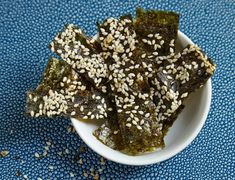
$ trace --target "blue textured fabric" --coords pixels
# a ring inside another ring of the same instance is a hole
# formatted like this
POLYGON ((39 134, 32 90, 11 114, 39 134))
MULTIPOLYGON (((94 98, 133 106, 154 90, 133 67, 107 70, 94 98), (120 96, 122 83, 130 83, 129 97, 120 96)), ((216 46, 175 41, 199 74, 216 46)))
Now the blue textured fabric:
POLYGON ((174 0, 156 1, 151 0, 147 1, 112 0, 86 1, 77 0, 63 1, 32 1, 28 0, 22 1, 0 0, 0 150, 7 149, 10 153, 5 157, 0 159, 0 179, 76 179, 93 178, 92 172, 96 173, 99 169, 99 178, 104 179, 176 179, 180 178, 187 179, 235 179, 235 111, 234 107, 235 83, 234 75, 235 65, 234 61, 235 27, 235 0, 221 0, 213 1, 209 0, 187 1, 174 0), (96 34, 96 22, 110 16, 117 17, 128 12, 134 15, 136 6, 154 9, 172 10, 181 13, 180 30, 186 34, 206 52, 217 64, 217 70, 212 79, 213 85, 213 97, 210 112, 202 131, 189 147, 171 159, 154 165, 138 167, 130 167, 105 160, 105 163, 99 161, 101 157, 85 146, 77 134, 73 132, 69 119, 31 119, 24 117, 25 95, 26 90, 35 88, 38 82, 49 57, 53 55, 47 48, 48 44, 65 23, 74 23, 79 25, 90 35, 96 34), (35 156, 35 152, 42 154, 45 150, 45 145, 49 147, 47 156, 39 161, 35 156), (84 152, 80 150, 81 145, 86 147, 84 152), (52 143, 47 145, 48 140, 52 143))

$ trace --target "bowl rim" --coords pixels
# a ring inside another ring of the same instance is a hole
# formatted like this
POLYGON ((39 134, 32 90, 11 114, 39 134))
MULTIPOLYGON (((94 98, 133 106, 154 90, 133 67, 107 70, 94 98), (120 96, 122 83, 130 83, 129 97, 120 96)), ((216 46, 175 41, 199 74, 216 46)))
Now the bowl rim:
MULTIPOLYGON (((211 79, 210 77, 205 85, 207 87, 205 88, 206 92, 208 98, 206 102, 204 111, 202 112, 203 114, 201 120, 200 118, 200 123, 197 124, 197 127, 195 127, 193 132, 190 135, 182 144, 178 146, 168 154, 157 160, 153 158, 148 159, 139 161, 128 160, 128 159, 123 160, 119 160, 119 158, 116 158, 105 151, 103 151, 99 149, 94 147, 85 136, 84 137, 82 133, 80 133, 75 124, 78 120, 74 118, 71 118, 72 125, 73 125, 76 131, 80 137, 88 146, 89 147, 98 154, 106 158, 107 159, 117 163, 128 165, 137 166, 148 165, 162 162, 173 157, 174 156, 179 153, 192 143, 192 142, 197 136, 205 123, 210 108, 212 95, 211 90, 212 92, 212 86, 211 79)), ((180 37, 189 44, 194 44, 184 33, 179 30, 178 31, 178 36, 182 36, 180 37)), ((93 37, 96 39, 97 35, 93 37)), ((114 150, 110 148, 110 150, 114 151, 116 150, 114 150)))

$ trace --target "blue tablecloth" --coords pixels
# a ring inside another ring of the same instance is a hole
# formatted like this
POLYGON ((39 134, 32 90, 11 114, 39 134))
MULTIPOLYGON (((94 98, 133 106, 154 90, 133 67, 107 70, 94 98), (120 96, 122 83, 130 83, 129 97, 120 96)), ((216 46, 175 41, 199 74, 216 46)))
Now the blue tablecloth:
POLYGON ((33 1, 27 0, 23 1, 0 0, 0 151, 8 149, 9 153, 6 157, 0 158, 0 179, 77 179, 99 177, 103 179, 139 179, 152 178, 161 179, 165 178, 174 179, 235 179, 235 173, 235 98, 235 65, 234 61, 235 27, 235 0, 221 0, 213 1, 209 0, 187 1, 174 0, 156 1, 151 0, 145 1, 115 0, 83 1, 79 0, 61 1, 57 0, 53 1, 33 1), (186 34, 206 52, 217 64, 217 70, 212 79, 213 85, 213 97, 210 112, 202 131, 189 147, 171 159, 154 165, 138 167, 131 167, 104 160, 85 145, 74 131, 68 119, 31 119, 24 117, 25 97, 26 90, 35 88, 43 71, 49 57, 53 55, 47 47, 49 43, 58 31, 67 23, 74 23, 80 25, 90 35, 96 34, 96 22, 110 16, 117 17, 127 12, 133 14, 138 6, 150 9, 159 9, 175 11, 181 13, 180 24, 180 30, 186 34), (43 154, 47 153, 46 157, 39 160, 35 157, 35 153, 43 154))

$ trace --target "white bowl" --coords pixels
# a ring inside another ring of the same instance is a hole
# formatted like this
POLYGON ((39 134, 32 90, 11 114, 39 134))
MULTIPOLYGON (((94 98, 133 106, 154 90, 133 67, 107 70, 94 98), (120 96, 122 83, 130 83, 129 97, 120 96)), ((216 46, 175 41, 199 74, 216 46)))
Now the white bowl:
MULTIPOLYGON (((82 122, 76 119, 71 119, 74 127, 79 135, 86 144, 97 153, 106 158, 112 161, 123 164, 132 165, 146 165, 160 162, 168 159, 172 157, 181 151, 189 145, 196 137, 202 128, 206 120, 208 114, 211 101, 211 80, 209 79, 203 88, 190 95, 186 102, 186 106, 176 120, 171 128, 165 138, 165 143, 166 145, 164 149, 161 149, 151 153, 135 156, 130 156, 122 153, 118 151, 112 149, 106 146, 96 139, 91 133, 102 123, 100 122, 94 123, 94 124, 82 122)), ((186 35, 179 31, 178 32, 178 39, 176 43, 176 46, 179 50, 189 44, 194 44, 186 35)))

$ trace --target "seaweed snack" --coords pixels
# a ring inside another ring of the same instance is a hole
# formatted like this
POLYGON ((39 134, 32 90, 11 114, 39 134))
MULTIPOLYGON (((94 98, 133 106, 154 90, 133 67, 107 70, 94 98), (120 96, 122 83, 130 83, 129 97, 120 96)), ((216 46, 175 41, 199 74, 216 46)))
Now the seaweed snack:
POLYGON ((141 8, 137 8, 136 13, 136 18, 134 22, 134 25, 137 36, 138 42, 139 40, 139 44, 138 46, 143 48, 144 49, 149 53, 153 53, 154 56, 166 56, 174 53, 175 49, 175 43, 177 36, 179 20, 179 16, 177 13, 165 11, 161 11, 151 10, 145 11, 145 10, 141 8))
MULTIPOLYGON (((108 95, 111 93, 109 84, 107 84, 107 75, 108 77, 107 66, 102 57, 101 47, 99 43, 95 40, 85 35, 80 28, 74 25, 70 24, 70 25, 65 26, 64 30, 58 34, 50 44, 50 49, 58 54, 64 60, 69 63, 76 72, 80 75, 84 77, 95 87, 99 90, 106 94, 104 96, 109 98, 110 105, 111 103, 110 99, 113 99, 108 95)), ((117 117, 112 115, 107 117, 107 124, 111 126, 110 130, 116 131, 118 126, 117 121, 112 119, 117 117)), ((112 139, 118 139, 119 145, 115 146, 118 148, 121 147, 121 141, 119 137, 115 137, 112 139)), ((111 109, 115 109, 112 107, 105 107, 109 109, 109 114, 114 114, 111 109)), ((92 115, 90 110, 89 111, 86 117, 92 115)), ((98 107, 102 106, 101 103, 98 107)))
POLYGON ((118 121, 121 135, 122 135, 125 147, 124 152, 130 154, 137 154, 153 150, 158 147, 162 147, 164 145, 161 130, 162 125, 156 120, 156 113, 155 111, 156 107, 152 100, 152 96, 148 83, 148 79, 142 76, 143 68, 139 59, 139 51, 136 47, 136 34, 134 30, 132 20, 130 16, 122 16, 120 20, 112 18, 107 19, 104 23, 99 26, 100 31, 99 35, 99 39, 104 52, 106 52, 105 59, 109 68, 109 77, 111 88, 115 97, 115 101, 117 110, 118 121))
POLYGON ((33 117, 44 116, 52 117, 53 116, 60 116, 73 117, 79 119, 102 119, 107 117, 108 105, 106 105, 110 103, 109 99, 100 92, 91 87, 91 85, 74 71, 71 66, 64 61, 60 61, 52 57, 49 61, 44 73, 41 81, 37 88, 33 91, 29 91, 27 94, 27 106, 26 113, 33 117))
POLYGON ((163 122, 165 132, 171 126, 179 113, 183 108, 183 102, 189 95, 191 93, 203 86, 206 82, 213 74, 215 70, 215 65, 201 50, 197 45, 189 45, 180 52, 176 54, 170 59, 167 60, 164 67, 159 68, 158 72, 154 75, 151 82, 153 87, 155 87, 155 100, 158 108, 157 118, 163 122))
POLYGON ((58 34, 50 44, 50 49, 62 58, 63 62, 54 58, 49 60, 41 81, 35 90, 27 92, 27 101, 26 114, 32 117, 46 116, 51 117, 61 116, 77 119, 83 121, 101 121, 102 125, 92 133, 101 142, 111 148, 130 155, 136 155, 146 153, 165 146, 164 139, 168 131, 184 107, 184 103, 190 94, 203 86, 214 73, 216 65, 203 52, 197 45, 188 45, 181 52, 176 53, 175 43, 177 39, 179 20, 179 14, 172 12, 136 9, 136 20, 129 15, 125 15, 118 18, 108 18, 98 25, 98 35, 97 40, 87 37, 77 25, 66 25, 62 32, 58 34))
POLYGON ((64 30, 58 34, 50 44, 50 49, 54 52, 58 54, 58 55, 75 69, 77 73, 81 74, 83 76, 97 88, 102 90, 102 92, 106 92, 107 87, 104 85, 107 80, 107 66, 104 61, 100 53, 100 46, 98 42, 86 36, 79 27, 74 25, 70 24, 65 26, 64 30))

